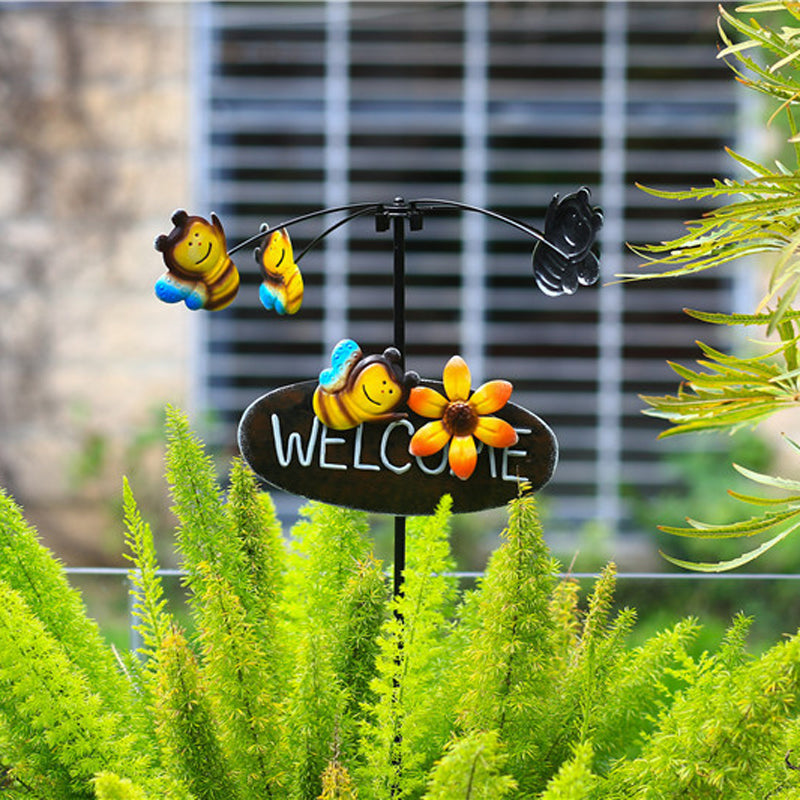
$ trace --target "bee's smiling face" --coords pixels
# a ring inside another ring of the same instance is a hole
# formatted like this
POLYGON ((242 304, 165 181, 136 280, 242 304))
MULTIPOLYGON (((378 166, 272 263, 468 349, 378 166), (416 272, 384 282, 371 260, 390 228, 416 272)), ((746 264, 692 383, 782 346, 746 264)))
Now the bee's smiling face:
POLYGON ((289 245, 287 239, 282 230, 275 230, 270 238, 264 258, 264 264, 270 270, 276 273, 282 273, 286 271, 291 262, 291 258, 287 259, 286 256, 289 245))
POLYGON ((382 363, 376 363, 363 370, 358 377, 350 395, 353 402, 367 417, 384 414, 392 410, 402 398, 402 388, 382 363))
POLYGON ((173 250, 173 257, 182 269, 190 273, 201 274, 209 269, 217 260, 221 245, 216 231, 210 226, 206 224, 195 222, 189 228, 182 240, 176 244, 173 250))

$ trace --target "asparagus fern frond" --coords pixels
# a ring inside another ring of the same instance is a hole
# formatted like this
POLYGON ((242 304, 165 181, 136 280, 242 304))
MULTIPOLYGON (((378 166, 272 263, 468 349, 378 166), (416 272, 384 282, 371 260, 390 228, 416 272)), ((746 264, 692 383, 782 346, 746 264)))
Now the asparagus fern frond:
POLYGON ((152 532, 149 525, 143 521, 129 484, 125 479, 123 489, 123 504, 126 528, 126 543, 131 553, 125 556, 135 564, 129 575, 133 600, 133 613, 138 621, 136 629, 141 636, 144 645, 143 654, 149 662, 154 660, 173 623, 165 609, 166 603, 159 573, 159 569, 152 532))
MULTIPOLYGON (((793 318, 787 318, 777 327, 782 340, 779 345, 760 355, 746 356, 727 355, 704 343, 697 342, 705 357, 697 360, 700 369, 694 369, 672 362, 667 362, 683 381, 676 395, 640 397, 651 407, 643 413, 667 420, 673 425, 661 433, 660 438, 677 434, 718 430, 733 430, 748 425, 753 426, 782 410, 800 405, 800 371, 798 367, 798 336, 793 318)), ((720 324, 746 324, 742 319, 725 315, 706 315, 690 311, 693 316, 720 324)))
MULTIPOLYGON (((717 525, 703 522, 687 517, 688 527, 668 526, 659 526, 660 530, 673 535, 697 538, 744 538, 766 534, 771 537, 757 547, 735 558, 718 562, 694 562, 676 558, 662 553, 667 560, 681 567, 702 572, 719 572, 734 569, 755 559, 784 539, 800 527, 800 482, 788 479, 756 472, 734 463, 734 468, 745 477, 758 484, 793 493, 783 497, 769 497, 749 495, 729 490, 729 494, 736 499, 765 510, 761 514, 733 523, 717 525)), ((800 448, 790 440, 795 448, 800 448)))

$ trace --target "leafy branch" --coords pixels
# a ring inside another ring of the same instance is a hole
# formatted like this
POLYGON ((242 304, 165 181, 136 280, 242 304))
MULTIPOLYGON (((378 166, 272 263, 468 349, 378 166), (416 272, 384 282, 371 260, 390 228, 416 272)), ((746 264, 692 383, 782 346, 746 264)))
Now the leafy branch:
MULTIPOLYGON (((716 572, 736 568, 754 560, 800 527, 800 482, 753 471, 734 463, 734 468, 745 477, 761 485, 792 492, 789 496, 778 498, 756 496, 728 490, 729 494, 737 500, 764 509, 763 513, 745 520, 729 524, 713 525, 687 518, 688 527, 659 526, 660 530, 674 535, 712 539, 749 537, 764 534, 772 534, 770 538, 756 548, 733 559, 714 563, 690 562, 675 558, 662 553, 667 560, 679 566, 705 572, 716 572)), ((794 448, 800 451, 800 445, 787 438, 794 448)))
MULTIPOLYGON (((624 274, 617 276, 629 281, 645 280, 657 277, 683 276, 722 265, 743 257, 765 253, 778 254, 766 292, 758 306, 761 311, 774 301, 778 304, 767 323, 771 333, 781 320, 800 290, 800 233, 797 222, 800 205, 800 175, 777 161, 772 169, 726 147, 738 170, 751 177, 738 179, 714 179, 712 186, 673 191, 661 190, 637 184, 638 188, 655 197, 676 201, 722 199, 724 204, 687 223, 685 234, 673 240, 630 247, 644 259, 645 266, 660 267, 659 272, 624 274)), ((747 20, 720 7, 719 31, 723 46, 717 57, 724 59, 740 83, 780 102, 770 121, 783 111, 786 115, 796 158, 800 165, 800 137, 792 108, 800 99, 800 83, 795 74, 800 54, 800 28, 788 26, 775 30, 764 27, 754 19, 747 20), (735 43, 726 30, 726 24, 745 38, 735 43), (758 50, 761 58, 750 56, 752 50, 758 50)), ((746 5, 736 10, 742 14, 784 11, 800 21, 800 11, 790 3, 765 2, 746 5)))
MULTIPOLYGON (((697 342, 706 357, 696 362, 704 371, 689 368, 673 362, 667 362, 683 381, 676 396, 640 396, 651 407, 643 413, 670 421, 673 425, 660 434, 661 438, 682 433, 729 429, 734 430, 746 425, 755 425, 780 410, 800 404, 800 370, 798 366, 798 337, 793 324, 798 312, 792 312, 792 318, 785 320, 778 326, 781 342, 779 346, 761 355, 746 357, 727 355, 701 342, 697 342)), ((740 315, 708 314, 685 309, 686 313, 696 318, 725 325, 745 324, 755 317, 740 315)))
MULTIPOLYGON (((676 396, 641 396, 651 407, 644 413, 671 421, 672 426, 661 433, 660 438, 684 433, 728 430, 732 432, 747 425, 754 426, 778 411, 800 405, 800 370, 795 322, 800 313, 791 309, 777 326, 782 344, 759 356, 741 357, 724 354, 703 343, 698 343, 706 358, 697 361, 700 371, 669 362, 670 366, 684 380, 676 396)), ((762 515, 726 525, 710 525, 687 517, 688 527, 659 526, 660 530, 674 535, 716 539, 746 537, 771 533, 771 538, 756 548, 732 559, 715 563, 690 562, 662 554, 669 561, 679 566, 705 572, 715 572, 737 568, 755 559, 800 527, 800 483, 752 471, 734 463, 734 468, 747 478, 768 486, 793 490, 798 495, 776 500, 745 495, 729 490, 731 497, 766 509, 762 515)), ((716 324, 735 325, 762 324, 770 315, 731 315, 684 310, 697 319, 716 324)))
POLYGON ((668 191, 637 185, 641 189, 652 196, 670 200, 701 200, 725 198, 725 204, 686 224, 687 232, 676 239, 655 244, 631 245, 631 249, 645 260, 643 265, 662 268, 660 272, 626 273, 617 276, 627 281, 686 276, 757 254, 777 254, 765 295, 759 303, 758 310, 763 311, 772 303, 777 305, 767 321, 770 333, 781 320, 800 290, 800 232, 796 223, 800 213, 800 174, 786 172, 782 165, 777 165, 775 172, 728 149, 731 158, 755 176, 747 180, 715 179, 711 187, 668 191))
MULTIPOLYGON (((720 37, 725 46, 719 53, 718 58, 725 58, 732 55, 747 68, 748 74, 737 68, 735 64, 728 62, 740 82, 747 86, 788 104, 796 101, 800 93, 800 82, 788 68, 794 69, 800 56, 800 28, 785 25, 778 30, 762 27, 754 17, 747 20, 730 13, 720 6, 720 18, 718 25, 720 37), (723 20, 744 37, 742 41, 734 43, 725 30, 723 20), (751 58, 745 53, 756 48, 761 48, 762 60, 751 58)), ((742 13, 787 12, 796 20, 800 20, 800 13, 795 5, 783 2, 755 2, 740 7, 736 10, 742 13)))
MULTIPOLYGON (((718 24, 721 46, 718 57, 725 60, 740 83, 778 103, 767 124, 784 113, 797 167, 792 170, 779 161, 769 167, 728 148, 739 178, 714 179, 711 186, 674 191, 638 186, 649 195, 672 201, 718 201, 721 205, 686 223, 684 234, 668 242, 630 246, 654 271, 617 276, 628 281, 689 275, 754 255, 770 256, 772 269, 764 293, 753 314, 729 314, 685 310, 689 315, 708 323, 729 326, 762 326, 769 341, 753 354, 729 355, 698 341, 702 356, 693 367, 667 362, 682 381, 675 395, 641 397, 650 407, 643 412, 671 423, 659 436, 726 430, 732 433, 746 426, 755 426, 777 412, 800 405, 800 371, 797 322, 800 312, 793 307, 800 291, 800 138, 794 110, 800 101, 800 25, 800 6, 792 2, 752 2, 732 12, 720 7, 718 24), (756 16, 779 11, 764 25, 756 16)), ((762 515, 726 525, 711 525, 688 518, 688 527, 660 526, 670 534, 703 538, 747 537, 765 533, 772 537, 757 548, 731 560, 714 563, 693 563, 666 556, 673 564, 702 571, 721 571, 748 563, 800 527, 800 496, 774 500, 729 492, 735 498, 762 508, 762 515)), ((734 466, 744 476, 766 485, 800 491, 800 484, 734 466)))

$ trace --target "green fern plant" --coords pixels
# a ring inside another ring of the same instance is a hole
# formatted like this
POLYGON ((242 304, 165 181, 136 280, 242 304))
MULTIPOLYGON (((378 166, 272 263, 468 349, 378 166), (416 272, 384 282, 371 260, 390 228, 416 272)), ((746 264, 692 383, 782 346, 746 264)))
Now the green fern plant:
POLYGON ((533 497, 523 495, 510 504, 507 529, 476 590, 459 594, 449 545, 450 501, 445 497, 434 515, 410 521, 405 592, 392 599, 382 566, 374 558, 365 514, 310 503, 287 543, 269 502, 241 461, 233 462, 227 493, 221 489, 211 460, 181 413, 168 411, 168 461, 178 523, 178 540, 192 616, 191 626, 183 631, 166 604, 151 531, 126 484, 124 505, 134 607, 142 644, 137 653, 116 653, 107 647, 57 563, 41 545, 10 498, 0 494, 0 546, 5 554, 0 581, 0 785, 4 798, 54 800, 250 800, 257 797, 345 800, 609 799, 636 797, 798 797, 800 781, 785 754, 800 747, 800 638, 794 635, 756 659, 745 650, 746 619, 737 619, 715 653, 692 654, 699 624, 689 617, 634 648, 627 643, 636 615, 614 604, 614 565, 605 569, 584 601, 576 581, 562 577, 544 541, 533 497))
POLYGON ((445 753, 432 773, 429 787, 424 800, 452 800, 456 798, 473 798, 477 800, 499 800, 512 794, 517 788, 517 782, 505 772, 506 758, 496 731, 479 731, 448 743, 445 753))
POLYGON ((362 730, 366 747, 367 765, 364 773, 373 796, 404 798, 418 796, 431 766, 446 744, 454 716, 455 688, 449 677, 449 667, 456 655, 450 617, 455 599, 455 580, 447 574, 454 568, 448 544, 451 501, 446 497, 433 517, 413 519, 407 535, 416 544, 409 552, 403 594, 394 598, 378 639, 379 650, 375 664, 375 676, 371 686, 375 699, 369 710, 369 717, 362 730))

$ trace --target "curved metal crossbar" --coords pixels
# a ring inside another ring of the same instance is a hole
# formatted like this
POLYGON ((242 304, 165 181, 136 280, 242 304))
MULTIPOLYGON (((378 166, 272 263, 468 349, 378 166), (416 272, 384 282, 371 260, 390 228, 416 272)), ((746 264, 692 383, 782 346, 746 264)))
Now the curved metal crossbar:
POLYGON ((297 263, 302 259, 304 255, 312 249, 323 239, 340 227, 358 218, 370 213, 374 213, 376 209, 375 206, 368 206, 344 217, 324 230, 312 240, 309 243, 295 258, 295 263, 297 263))
POLYGON ((369 203, 362 202, 317 210, 288 220, 271 227, 264 222, 259 232, 231 248, 228 249, 229 255, 261 240, 267 231, 277 229, 290 227, 294 225, 317 217, 339 212, 360 209, 360 213, 347 218, 317 237, 315 243, 321 239, 345 221, 348 221, 361 213, 365 213, 370 209, 379 210, 382 204, 373 202, 369 203))
POLYGON ((541 242, 563 258, 568 259, 572 256, 564 252, 546 238, 545 234, 521 221, 511 217, 480 207, 452 200, 433 198, 422 198, 411 202, 417 209, 428 206, 428 210, 452 208, 478 213, 504 223, 521 231, 541 242))
MULTIPOLYGON (((574 260, 588 251, 594 242, 593 236, 577 251, 567 252, 549 239, 545 233, 515 218, 484 208, 453 200, 437 198, 421 198, 409 201, 397 197, 392 203, 370 202, 357 203, 321 209, 301 215, 271 226, 264 223, 258 233, 229 249, 231 254, 257 242, 270 230, 285 228, 322 216, 344 212, 352 212, 325 229, 312 240, 296 258, 296 263, 310 250, 323 239, 340 227, 356 219, 371 213, 387 217, 406 216, 411 217, 424 215, 425 212, 443 209, 455 209, 480 214, 503 223, 520 231, 541 243, 559 257, 568 261, 574 260)), ((555 204, 558 195, 553 198, 555 204)))

